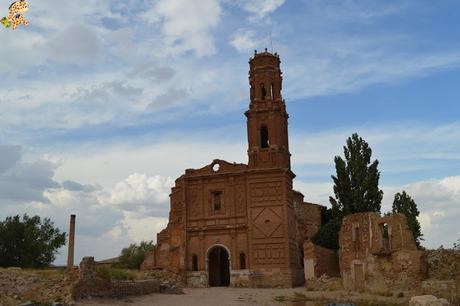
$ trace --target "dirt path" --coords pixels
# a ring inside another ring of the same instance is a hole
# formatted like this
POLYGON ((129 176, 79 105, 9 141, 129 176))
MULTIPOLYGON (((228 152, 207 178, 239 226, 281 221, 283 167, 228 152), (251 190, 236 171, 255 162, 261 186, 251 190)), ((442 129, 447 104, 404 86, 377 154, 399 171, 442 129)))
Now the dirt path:
POLYGON ((121 306, 144 305, 179 306, 181 305, 192 306, 238 306, 242 305, 291 306, 311 306, 326 305, 329 299, 347 301, 353 301, 359 306, 377 302, 381 305, 396 305, 402 303, 405 299, 397 299, 372 296, 356 295, 341 291, 327 292, 313 291, 307 291, 303 288, 285 289, 255 289, 212 287, 214 288, 192 289, 189 288, 184 290, 185 294, 181 295, 155 294, 138 297, 131 297, 118 300, 114 299, 92 299, 78 302, 78 306, 88 306, 117 305, 121 306), (361 302, 364 298, 367 302, 361 302))

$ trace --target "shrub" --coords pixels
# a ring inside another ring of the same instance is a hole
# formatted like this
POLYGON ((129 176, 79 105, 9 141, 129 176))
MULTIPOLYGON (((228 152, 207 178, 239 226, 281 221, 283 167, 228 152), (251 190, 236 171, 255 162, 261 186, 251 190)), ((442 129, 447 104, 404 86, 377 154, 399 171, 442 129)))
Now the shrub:
POLYGON ((96 268, 96 272, 99 277, 108 280, 133 280, 134 276, 132 272, 121 269, 105 266, 100 266, 96 268))
POLYGON ((123 249, 117 263, 115 265, 116 267, 128 269, 139 269, 141 264, 144 260, 146 252, 147 252, 153 248, 153 241, 145 242, 147 241, 142 241, 139 245, 135 244, 132 244, 128 247, 123 249))

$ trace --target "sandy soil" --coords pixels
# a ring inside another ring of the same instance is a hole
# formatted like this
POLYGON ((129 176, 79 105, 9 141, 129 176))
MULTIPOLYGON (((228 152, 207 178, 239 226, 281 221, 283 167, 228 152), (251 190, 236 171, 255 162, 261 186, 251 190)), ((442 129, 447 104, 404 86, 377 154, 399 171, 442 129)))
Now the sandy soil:
POLYGON ((114 299, 97 299, 95 298, 78 302, 77 305, 81 306, 124 305, 151 305, 174 306, 184 305, 191 306, 223 306, 254 305, 281 306, 285 305, 294 306, 325 306, 328 302, 339 301, 343 302, 350 301, 354 302, 357 306, 366 305, 402 305, 407 304, 407 299, 402 299, 390 298, 367 295, 356 295, 341 291, 328 292, 314 291, 307 291, 303 288, 285 289, 255 289, 212 287, 214 288, 194 289, 184 289, 185 294, 181 295, 157 294, 148 295, 140 297, 131 297, 118 300, 114 299))

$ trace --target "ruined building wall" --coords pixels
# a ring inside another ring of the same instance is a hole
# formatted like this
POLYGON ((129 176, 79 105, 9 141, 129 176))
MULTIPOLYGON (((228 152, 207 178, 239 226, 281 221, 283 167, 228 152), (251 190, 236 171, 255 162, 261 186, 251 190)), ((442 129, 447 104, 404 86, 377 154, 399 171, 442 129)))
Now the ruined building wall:
POLYGON ((303 206, 304 225, 306 238, 311 239, 314 237, 319 230, 321 226, 321 212, 324 206, 312 203, 304 202, 302 206, 303 206))
POLYGON ((364 291, 381 294, 387 294, 396 291, 401 291, 418 288, 426 275, 426 261, 424 252, 417 249, 413 236, 408 227, 404 216, 397 214, 381 218, 377 213, 359 213, 344 217, 339 235, 339 241, 340 249, 339 253, 340 261, 340 267, 344 288, 349 290, 364 291))
POLYGON ((308 283, 309 278, 310 279, 318 278, 325 274, 330 277, 336 277, 340 276, 339 261, 338 255, 336 251, 315 245, 312 241, 306 240, 303 245, 304 253, 304 265, 305 279, 308 283))

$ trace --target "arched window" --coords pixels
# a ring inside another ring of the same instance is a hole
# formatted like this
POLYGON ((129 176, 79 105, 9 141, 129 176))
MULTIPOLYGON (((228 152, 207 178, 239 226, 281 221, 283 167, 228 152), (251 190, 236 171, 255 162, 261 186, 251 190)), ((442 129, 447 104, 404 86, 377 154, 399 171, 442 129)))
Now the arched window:
POLYGON ((261 83, 261 99, 264 100, 265 100, 266 96, 266 90, 263 83, 261 83))
POLYGON ((272 100, 274 100, 274 87, 273 83, 271 83, 270 92, 272 100))
POLYGON ((260 130, 260 134, 261 148, 268 148, 269 146, 269 141, 268 128, 266 126, 262 126, 260 130))
POLYGON ((192 258, 192 271, 198 271, 198 259, 197 255, 193 255, 192 258))
POLYGON ((246 264, 245 253, 241 252, 243 253, 240 253, 239 258, 240 269, 246 269, 246 264))

